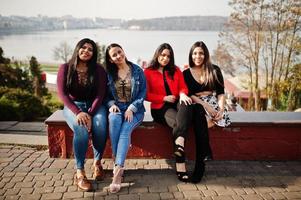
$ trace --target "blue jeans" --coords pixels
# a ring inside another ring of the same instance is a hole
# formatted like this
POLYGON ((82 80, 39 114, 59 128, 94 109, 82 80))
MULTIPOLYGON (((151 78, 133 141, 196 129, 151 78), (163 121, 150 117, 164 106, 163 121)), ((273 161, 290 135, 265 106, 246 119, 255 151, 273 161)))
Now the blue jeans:
POLYGON ((125 121, 125 115, 124 117, 125 112, 128 107, 129 104, 125 103, 116 103, 116 104, 119 108, 121 112, 113 113, 109 113, 109 132, 111 141, 112 149, 113 156, 115 157, 115 165, 124 166, 124 164, 130 144, 131 134, 134 129, 142 123, 144 117, 144 113, 133 113, 133 118, 132 122, 125 121))
MULTIPOLYGON (((65 106, 63 110, 63 114, 66 120, 68 125, 72 130, 74 134, 73 141, 73 146, 76 164, 77 169, 84 169, 84 165, 86 153, 88 148, 89 134, 87 130, 84 126, 78 125, 76 120, 76 116, 70 109, 65 106)), ((104 150, 106 142, 107 136, 107 111, 105 106, 101 105, 97 111, 92 118, 92 133, 91 137, 92 139, 94 156, 94 160, 101 160, 104 150)), ((87 112, 91 104, 87 102, 80 102, 76 101, 74 102, 82 111, 87 112)))

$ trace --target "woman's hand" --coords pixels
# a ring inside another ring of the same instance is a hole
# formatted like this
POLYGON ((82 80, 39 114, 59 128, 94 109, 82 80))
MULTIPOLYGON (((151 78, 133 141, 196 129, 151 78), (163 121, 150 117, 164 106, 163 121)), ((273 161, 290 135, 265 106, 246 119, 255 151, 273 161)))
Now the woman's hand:
POLYGON ((120 112, 120 111, 119 107, 114 104, 109 108, 109 112, 113 113, 112 112, 114 113, 119 112, 120 112))
POLYGON ((76 119, 77 117, 77 123, 82 126, 85 126, 87 128, 88 132, 91 132, 92 122, 91 117, 88 113, 84 112, 79 112, 81 113, 77 114, 76 119))
POLYGON ((192 103, 192 99, 189 97, 184 93, 180 93, 180 99, 179 100, 180 104, 184 103, 186 105, 191 105, 192 103))
POLYGON ((176 97, 173 95, 169 95, 167 96, 166 96, 162 99, 166 102, 175 103, 176 101, 176 97))
POLYGON ((127 109, 125 113, 125 120, 129 122, 132 122, 133 120, 133 111, 132 111, 129 109, 127 109))
POLYGON ((224 109, 219 109, 219 111, 218 111, 213 119, 214 121, 218 121, 222 119, 223 117, 223 115, 224 109))
POLYGON ((204 107, 213 120, 215 120, 216 117, 218 112, 212 107, 208 104, 206 103, 205 107, 204 107))

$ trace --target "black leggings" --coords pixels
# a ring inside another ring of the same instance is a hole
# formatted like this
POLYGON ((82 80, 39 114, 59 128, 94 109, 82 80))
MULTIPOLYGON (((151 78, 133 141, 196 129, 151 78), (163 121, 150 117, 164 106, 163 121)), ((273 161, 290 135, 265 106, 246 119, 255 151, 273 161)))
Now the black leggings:
POLYGON ((187 106, 184 104, 179 104, 178 103, 177 108, 171 106, 165 105, 160 109, 151 109, 151 114, 155 122, 161 123, 162 124, 167 125, 172 128, 172 129, 174 140, 181 136, 182 137, 186 139, 188 131, 189 124, 191 120, 192 114, 192 108, 191 106, 187 106))
POLYGON ((196 161, 203 160, 207 156, 211 156, 212 152, 209 141, 208 127, 206 118, 205 114, 207 114, 202 105, 198 104, 194 104, 193 107, 193 120, 192 120, 195 136, 196 157, 196 161))

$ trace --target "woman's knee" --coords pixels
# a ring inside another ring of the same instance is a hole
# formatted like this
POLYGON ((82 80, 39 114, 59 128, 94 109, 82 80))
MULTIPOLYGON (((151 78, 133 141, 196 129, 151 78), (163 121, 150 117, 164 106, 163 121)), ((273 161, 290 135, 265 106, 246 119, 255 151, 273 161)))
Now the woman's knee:
POLYGON ((165 114, 164 117, 166 121, 166 122, 168 125, 169 126, 173 128, 176 126, 176 121, 177 111, 173 109, 168 109, 165 114))
POLYGON ((77 125, 73 127, 74 131, 74 139, 84 140, 88 140, 89 138, 89 134, 86 128, 86 127, 78 125, 77 125))

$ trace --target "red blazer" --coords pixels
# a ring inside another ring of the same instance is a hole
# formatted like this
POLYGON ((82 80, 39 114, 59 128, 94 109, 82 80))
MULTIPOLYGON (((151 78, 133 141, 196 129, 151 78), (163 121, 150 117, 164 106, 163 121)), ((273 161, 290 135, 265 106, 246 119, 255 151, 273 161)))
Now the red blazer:
MULTIPOLYGON (((146 100, 150 102, 151 102, 151 109, 160 109, 164 104, 163 98, 167 95, 165 90, 163 78, 163 74, 157 70, 154 70, 150 68, 148 68, 144 70, 144 72, 147 83, 147 89, 146 100)), ((179 94, 182 93, 188 94, 188 90, 184 80, 183 75, 179 68, 177 66, 176 69, 173 80, 169 76, 167 71, 165 71, 165 76, 170 89, 172 94, 179 98, 179 94)))

